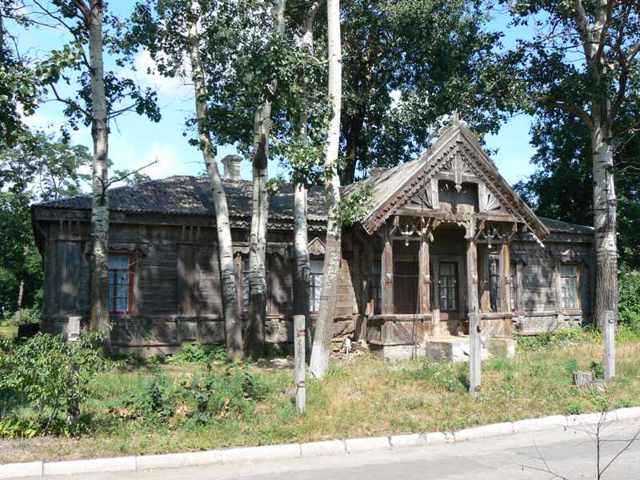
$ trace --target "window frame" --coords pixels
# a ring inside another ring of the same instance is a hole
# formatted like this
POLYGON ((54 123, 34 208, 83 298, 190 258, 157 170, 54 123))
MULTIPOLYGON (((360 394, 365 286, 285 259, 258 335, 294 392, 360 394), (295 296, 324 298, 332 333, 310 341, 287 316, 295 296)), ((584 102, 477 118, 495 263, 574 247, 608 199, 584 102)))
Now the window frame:
POLYGON ((459 273, 458 262, 454 261, 445 261, 439 261, 438 276, 438 301, 439 309, 443 312, 458 312, 460 299, 459 296, 459 273), (453 266, 453 274, 442 274, 442 265, 449 265, 453 266), (453 285, 443 286, 443 278, 445 277, 454 281, 453 285), (447 291, 446 302, 446 309, 442 301, 443 297, 442 295, 443 291, 447 291), (453 303, 451 300, 450 292, 453 292, 453 303))
POLYGON ((118 310, 117 305, 118 291, 117 282, 114 282, 113 294, 108 296, 107 302, 109 314, 122 316, 132 314, 134 310, 135 300, 134 295, 135 291, 134 287, 135 283, 135 256, 131 252, 115 251, 110 251, 107 257, 108 283, 108 289, 111 290, 111 272, 127 272, 127 306, 126 310, 118 310), (127 257, 127 268, 113 268, 109 267, 109 259, 112 257, 127 257))
POLYGON ((324 262, 324 257, 320 256, 313 256, 310 258, 309 269, 309 281, 308 300, 309 314, 315 314, 319 313, 320 307, 320 296, 322 285, 324 262), (313 271, 312 265, 316 265, 321 264, 321 269, 319 273, 313 271), (319 279, 319 285, 315 285, 316 279, 319 279), (317 299, 317 310, 316 308, 316 297, 317 299))
POLYGON ((580 265, 577 263, 560 263, 558 267, 558 289, 559 309, 563 311, 572 311, 581 309, 581 301, 580 294, 581 290, 580 285, 580 265), (568 306, 565 302, 567 297, 564 295, 565 289, 565 279, 573 279, 575 289, 573 298, 574 300, 574 304, 568 306), (572 275, 568 275, 562 272, 565 267, 573 268, 574 270, 572 275))

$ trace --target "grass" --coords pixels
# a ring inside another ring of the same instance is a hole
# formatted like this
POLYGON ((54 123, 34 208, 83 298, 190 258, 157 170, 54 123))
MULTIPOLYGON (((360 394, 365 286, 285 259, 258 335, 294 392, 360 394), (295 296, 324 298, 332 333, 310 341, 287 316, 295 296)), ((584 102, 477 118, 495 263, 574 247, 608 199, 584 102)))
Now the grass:
MULTIPOLYGON (((0 441, 0 463, 45 459, 49 460, 132 454, 145 454, 338 438, 429 431, 453 430, 483 424, 556 414, 573 414, 640 404, 640 339, 628 339, 617 346, 618 375, 604 394, 572 386, 572 373, 575 368, 589 369, 601 359, 601 347, 595 334, 581 334, 536 341, 522 340, 515 360, 496 359, 483 362, 482 392, 477 400, 466 394, 466 365, 417 361, 387 363, 368 356, 333 363, 327 378, 322 382, 309 379, 307 383, 307 414, 301 417, 296 415, 291 395, 293 384, 291 370, 249 367, 254 376, 269 387, 266 397, 256 403, 253 410, 242 414, 218 417, 202 425, 179 421, 179 411, 166 421, 151 423, 135 420, 125 420, 113 414, 113 405, 122 404, 122 400, 143 389, 152 377, 162 374, 175 387, 189 383, 194 372, 203 369, 203 364, 137 365, 100 374, 94 381, 92 399, 84 408, 95 417, 95 433, 77 439, 59 438, 41 438, 0 441)), ((214 369, 227 368, 219 363, 214 369)))
POLYGON ((17 334, 18 327, 14 324, 9 322, 4 322, 0 321, 0 336, 5 338, 10 339, 14 338, 17 334))

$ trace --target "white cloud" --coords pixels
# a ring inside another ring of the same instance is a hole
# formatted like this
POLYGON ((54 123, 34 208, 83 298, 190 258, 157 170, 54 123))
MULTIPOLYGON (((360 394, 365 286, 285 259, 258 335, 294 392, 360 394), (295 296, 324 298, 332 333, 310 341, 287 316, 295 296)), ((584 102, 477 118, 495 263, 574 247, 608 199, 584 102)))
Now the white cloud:
POLYGON ((193 96, 192 87, 185 84, 184 78, 174 77, 166 77, 158 73, 156 64, 147 50, 142 50, 135 55, 134 64, 136 71, 132 73, 134 77, 145 86, 156 90, 159 95, 171 97, 180 97, 185 98, 193 96))

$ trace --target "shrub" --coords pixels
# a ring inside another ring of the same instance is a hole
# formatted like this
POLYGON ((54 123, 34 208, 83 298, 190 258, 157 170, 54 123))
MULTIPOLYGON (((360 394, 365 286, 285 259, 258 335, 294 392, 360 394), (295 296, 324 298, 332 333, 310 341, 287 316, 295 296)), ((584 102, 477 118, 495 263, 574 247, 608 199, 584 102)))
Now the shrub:
POLYGON ((77 342, 65 342, 62 337, 43 334, 39 334, 21 344, 15 344, 9 352, 0 351, 0 396, 12 400, 6 411, 0 413, 4 417, 15 417, 15 410, 18 406, 33 412, 32 426, 38 429, 39 434, 57 434, 74 435, 79 431, 73 426, 81 420, 80 411, 81 404, 87 399, 89 392, 89 383, 93 375, 106 366, 102 352, 102 341, 100 337, 93 335, 82 336, 77 342))
POLYGON ((191 415, 195 423, 206 423, 214 419, 221 419, 241 416, 252 412, 256 402, 264 399, 268 392, 268 387, 246 369, 229 368, 224 372, 217 371, 209 369, 206 373, 193 376, 190 386, 186 387, 187 396, 195 403, 195 408, 191 415))
POLYGON ((175 393, 166 377, 160 375, 156 375, 151 378, 144 381, 140 390, 132 393, 124 402, 123 406, 110 408, 111 412, 125 419, 140 419, 153 424, 158 424, 165 421, 174 415, 176 402, 175 393))
POLYGON ((619 320, 620 324, 628 327, 636 333, 640 335, 640 271, 623 268, 622 272, 619 279, 619 320))
POLYGON ((214 362, 223 363, 228 362, 229 358, 224 347, 216 345, 206 345, 195 342, 193 343, 187 343, 183 345, 180 351, 167 359, 167 363, 207 363, 214 362))

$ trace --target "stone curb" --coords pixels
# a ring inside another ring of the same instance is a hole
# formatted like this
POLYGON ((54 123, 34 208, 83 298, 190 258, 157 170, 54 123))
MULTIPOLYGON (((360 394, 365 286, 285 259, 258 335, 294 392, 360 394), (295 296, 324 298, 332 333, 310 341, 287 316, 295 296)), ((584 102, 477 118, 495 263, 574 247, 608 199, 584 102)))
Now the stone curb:
MULTIPOLYGON (((121 472, 215 464, 222 464, 308 457, 338 455, 377 450, 387 450, 434 445, 528 432, 533 432, 561 427, 568 428, 597 424, 601 419, 601 413, 564 416, 559 415, 479 426, 452 432, 436 432, 378 437, 355 438, 343 440, 333 440, 295 444, 287 444, 167 454, 50 462, 39 461, 24 463, 13 463, 0 465, 0 480, 48 475, 63 475, 105 472, 121 472)), ((640 418, 640 407, 617 409, 606 413, 605 421, 609 422, 640 418)))

